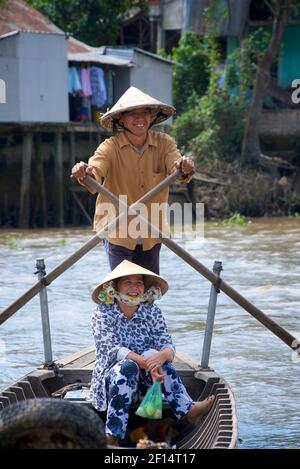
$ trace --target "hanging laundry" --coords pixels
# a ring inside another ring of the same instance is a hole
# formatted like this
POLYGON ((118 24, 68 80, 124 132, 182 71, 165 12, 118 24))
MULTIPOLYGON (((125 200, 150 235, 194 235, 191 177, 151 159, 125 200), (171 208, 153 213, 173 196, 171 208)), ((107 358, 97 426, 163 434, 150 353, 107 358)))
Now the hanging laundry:
POLYGON ((92 91, 92 104, 97 107, 101 107, 106 103, 107 99, 107 95, 106 86, 104 78, 104 74, 103 70, 99 67, 91 67, 90 70, 90 79, 92 91))
POLYGON ((113 96, 113 77, 114 73, 112 70, 108 70, 106 77, 107 89, 107 104, 110 106, 112 106, 114 101, 113 96))
POLYGON ((82 91, 82 95, 85 97, 91 96, 92 95, 92 91, 90 79, 90 69, 88 68, 82 68, 81 71, 81 75, 82 91))
POLYGON ((77 70, 74 66, 68 68, 68 92, 71 94, 76 93, 82 91, 82 87, 79 74, 77 70))

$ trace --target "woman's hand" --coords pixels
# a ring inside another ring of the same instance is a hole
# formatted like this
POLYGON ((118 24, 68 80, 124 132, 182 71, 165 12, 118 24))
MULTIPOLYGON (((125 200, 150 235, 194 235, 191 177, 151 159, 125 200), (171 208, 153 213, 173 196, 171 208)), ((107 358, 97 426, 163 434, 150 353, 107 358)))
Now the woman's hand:
POLYGON ((194 174, 195 170, 193 161, 189 158, 185 156, 183 156, 176 162, 176 166, 178 170, 180 167, 184 175, 194 174))
POLYGON ((165 382, 164 381, 164 373, 162 367, 162 365, 166 362, 165 358, 161 352, 159 352, 147 358, 145 358, 146 369, 151 375, 153 382, 158 381, 161 383, 165 382))
POLYGON ((155 368, 157 367, 161 367, 165 362, 166 360, 164 356, 161 352, 159 352, 147 358, 146 356, 145 360, 146 370, 150 372, 155 368))
POLYGON ((164 373, 162 367, 156 366, 158 367, 153 368, 150 372, 153 382, 158 381, 162 384, 164 381, 164 373))
POLYGON ((73 175, 76 179, 81 180, 87 175, 94 177, 93 176, 93 167, 81 161, 73 166, 72 171, 72 177, 73 175))

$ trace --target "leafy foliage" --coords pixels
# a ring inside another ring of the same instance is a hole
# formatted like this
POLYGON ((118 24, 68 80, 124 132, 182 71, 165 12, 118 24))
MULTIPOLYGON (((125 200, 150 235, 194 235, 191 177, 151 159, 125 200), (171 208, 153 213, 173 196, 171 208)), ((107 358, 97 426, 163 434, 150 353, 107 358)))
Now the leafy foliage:
POLYGON ((222 224, 225 226, 229 226, 236 225, 243 226, 247 224, 246 217, 236 212, 229 218, 223 220, 222 224))
POLYGON ((208 61, 206 69, 210 72, 209 79, 209 84, 205 92, 200 98, 195 91, 186 99, 187 110, 177 117, 172 127, 172 132, 177 141, 178 145, 185 151, 191 152, 198 161, 209 163, 218 159, 223 159, 227 161, 233 161, 240 152, 241 145, 244 127, 244 120, 246 112, 246 103, 243 97, 232 95, 225 87, 223 77, 223 69, 219 67, 220 63, 220 58, 216 42, 209 38, 205 44, 206 54, 208 61))
POLYGON ((227 89, 232 89, 238 86, 240 94, 247 94, 248 90, 252 88, 254 84, 258 60, 261 58, 270 41, 271 32, 262 28, 258 28, 242 41, 241 47, 236 48, 229 56, 226 63, 226 73, 225 84, 227 89))
POLYGON ((171 59, 176 62, 173 71, 173 86, 174 104, 179 114, 186 111, 190 104, 189 97, 197 95, 195 96, 201 97, 205 92, 208 86, 209 80, 209 72, 208 68, 209 62, 209 58, 207 52, 207 47, 204 41, 194 33, 188 32, 180 39, 178 47, 173 49, 171 59))
POLYGON ((94 46, 107 45, 112 45, 116 43, 120 21, 124 12, 133 6, 139 6, 145 2, 134 3, 133 0, 29 0, 30 4, 48 17, 59 27, 64 31, 74 36, 80 40, 94 46))
POLYGON ((178 143, 186 151, 191 151, 198 161, 205 162, 209 162, 218 159, 223 159, 227 161, 233 161, 240 152, 240 147, 242 140, 244 125, 244 120, 246 111, 245 102, 238 97, 232 96, 222 89, 215 88, 210 90, 205 96, 201 98, 197 106, 189 110, 177 118, 173 126, 172 132, 178 143))

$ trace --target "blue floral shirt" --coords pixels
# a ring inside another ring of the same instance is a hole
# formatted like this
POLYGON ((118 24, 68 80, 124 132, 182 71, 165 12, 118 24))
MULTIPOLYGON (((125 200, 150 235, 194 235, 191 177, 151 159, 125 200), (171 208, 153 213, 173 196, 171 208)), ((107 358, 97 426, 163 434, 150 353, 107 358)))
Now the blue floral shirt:
POLYGON ((96 348, 96 360, 93 372, 90 394, 93 406, 100 411, 106 410, 107 406, 107 402, 105 388, 105 380, 109 370, 120 360, 125 357, 131 351, 141 355, 147 350, 151 348, 160 351, 166 348, 170 348, 175 354, 175 348, 168 332, 165 320, 160 309, 152 302, 147 302, 139 305, 132 318, 128 319, 121 311, 117 304, 109 305, 102 303, 95 308, 92 318, 92 327, 96 348))

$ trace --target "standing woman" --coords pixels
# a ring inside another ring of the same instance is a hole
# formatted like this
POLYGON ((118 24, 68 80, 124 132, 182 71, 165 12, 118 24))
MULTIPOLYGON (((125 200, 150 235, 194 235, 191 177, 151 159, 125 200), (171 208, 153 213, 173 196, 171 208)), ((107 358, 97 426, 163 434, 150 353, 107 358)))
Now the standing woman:
MULTIPOLYGON (((98 180, 104 178, 103 186, 115 195, 125 197, 128 205, 134 203, 179 167, 182 171, 182 177, 177 180, 181 183, 190 182, 194 169, 193 161, 181 155, 173 138, 166 133, 150 130, 152 126, 168 119, 174 113, 175 108, 152 97, 134 87, 130 87, 110 110, 103 115, 100 121, 102 127, 115 134, 102 142, 87 163, 82 161, 74 165, 72 173, 80 183, 86 174, 98 180)), ((130 230, 127 225, 125 234, 118 232, 109 234, 105 244, 108 254, 111 271, 123 260, 126 259, 159 274, 159 257, 161 245, 161 240, 150 233, 144 233, 140 230, 130 230)), ((167 212, 166 205, 168 201, 169 190, 166 188, 154 197, 146 206, 148 213, 148 221, 152 221, 161 231, 168 234, 167 212), (151 208, 161 204, 163 212, 161 218, 158 212, 159 222, 154 215, 150 220, 151 208)), ((98 195, 94 219, 94 231, 99 232, 120 213, 112 207, 111 211, 107 209, 110 203, 103 195, 98 195)))
POLYGON ((106 432, 108 442, 114 444, 125 437, 128 422, 129 410, 131 404, 142 398, 153 382, 159 380, 162 384, 162 391, 174 414, 178 420, 185 416, 194 424, 209 410, 215 397, 211 396, 201 402, 194 402, 187 392, 172 363, 175 353, 175 348, 167 329, 166 323, 161 311, 154 303, 168 290, 168 284, 163 278, 152 272, 124 259, 97 287, 91 296, 97 304, 92 319, 92 327, 96 348, 96 362, 93 372, 90 396, 93 406, 99 411, 107 411, 106 432))

